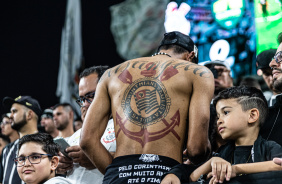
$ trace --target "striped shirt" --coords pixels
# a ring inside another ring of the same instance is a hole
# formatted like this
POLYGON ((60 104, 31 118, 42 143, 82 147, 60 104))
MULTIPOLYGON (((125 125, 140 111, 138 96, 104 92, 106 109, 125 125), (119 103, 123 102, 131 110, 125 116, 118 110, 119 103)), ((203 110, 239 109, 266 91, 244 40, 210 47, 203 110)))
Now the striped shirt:
POLYGON ((16 166, 13 160, 17 155, 19 139, 18 139, 12 143, 9 144, 3 149, 1 159, 1 170, 0 181, 2 181, 2 184, 24 184, 24 183, 20 178, 18 174, 16 166))

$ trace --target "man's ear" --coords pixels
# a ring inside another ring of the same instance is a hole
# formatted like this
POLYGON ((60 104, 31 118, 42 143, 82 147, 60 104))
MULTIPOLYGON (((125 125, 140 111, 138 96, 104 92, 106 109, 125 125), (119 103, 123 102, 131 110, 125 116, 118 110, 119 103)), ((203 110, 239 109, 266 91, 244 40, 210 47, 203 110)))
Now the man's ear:
POLYGON ((250 124, 257 122, 259 118, 259 110, 256 108, 251 109, 249 110, 249 114, 248 123, 252 123, 250 124))
POLYGON ((195 56, 195 52, 193 51, 189 52, 187 52, 184 54, 184 58, 182 59, 192 62, 192 60, 195 56))
POLYGON ((33 115, 34 117, 33 113, 35 113, 31 110, 28 110, 26 113, 26 119, 28 120, 32 119, 33 115))
POLYGON ((52 171, 56 170, 56 169, 58 166, 59 161, 59 157, 57 156, 53 156, 51 162, 51 169, 52 171))
POLYGON ((69 116, 70 118, 74 118, 74 113, 71 109, 71 111, 69 111, 69 116))

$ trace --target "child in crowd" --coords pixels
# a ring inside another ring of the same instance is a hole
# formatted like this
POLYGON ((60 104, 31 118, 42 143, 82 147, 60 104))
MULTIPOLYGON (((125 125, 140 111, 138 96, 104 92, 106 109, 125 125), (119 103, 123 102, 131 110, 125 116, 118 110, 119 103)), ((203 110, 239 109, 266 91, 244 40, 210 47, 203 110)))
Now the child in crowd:
MULTIPOLYGON (((210 183, 221 183, 225 180, 228 181, 232 178, 239 175, 271 171, 282 170, 282 167, 275 164, 272 160, 275 157, 282 157, 282 147, 274 141, 267 141, 260 136, 259 133, 260 128, 265 120, 268 110, 267 102, 262 92, 254 87, 239 86, 237 87, 232 87, 221 92, 214 98, 213 105, 215 106, 218 118, 217 123, 218 130, 223 140, 231 140, 219 149, 217 156, 213 157, 195 170, 187 177, 191 181, 197 181, 202 175, 207 175, 207 178, 211 178, 210 183)), ((173 181, 176 183, 184 182, 186 173, 179 174, 180 168, 186 165, 178 165, 169 172, 162 181, 162 184, 169 183, 173 181)))
POLYGON ((72 184, 68 180, 62 177, 55 177, 55 171, 58 165, 59 160, 58 155, 59 151, 58 146, 53 140, 52 136, 48 134, 44 133, 38 133, 36 134, 31 134, 23 136, 19 141, 19 146, 18 157, 14 159, 16 164, 18 173, 21 179, 27 184, 72 184))

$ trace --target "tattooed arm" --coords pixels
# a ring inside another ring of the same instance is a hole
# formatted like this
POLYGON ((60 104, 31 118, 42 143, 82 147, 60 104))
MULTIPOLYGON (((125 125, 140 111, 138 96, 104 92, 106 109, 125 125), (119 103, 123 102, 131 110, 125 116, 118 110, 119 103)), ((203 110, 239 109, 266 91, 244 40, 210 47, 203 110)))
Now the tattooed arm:
MULTIPOLYGON (((110 115, 110 99, 108 93, 106 84, 106 80, 100 81, 97 87, 95 97, 88 110, 82 127, 80 145, 82 149, 87 156, 92 162, 99 170, 103 175, 107 166, 111 163, 113 159, 111 155, 102 144, 100 140, 106 128, 110 115)), ((108 75, 106 71, 104 75, 108 75)))
POLYGON ((187 153, 188 157, 192 163, 197 164, 206 160, 210 152, 210 144, 208 138, 208 132, 210 113, 210 105, 214 92, 214 81, 213 74, 206 68, 202 66, 198 66, 193 68, 194 77, 193 84, 193 91, 191 97, 189 109, 189 121, 188 132, 187 149, 187 153))

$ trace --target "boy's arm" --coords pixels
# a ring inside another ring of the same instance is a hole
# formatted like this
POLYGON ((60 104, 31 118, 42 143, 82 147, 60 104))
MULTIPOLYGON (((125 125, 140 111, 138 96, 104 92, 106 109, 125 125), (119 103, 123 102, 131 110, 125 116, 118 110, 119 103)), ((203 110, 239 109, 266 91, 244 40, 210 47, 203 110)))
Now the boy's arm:
POLYGON ((274 171, 282 170, 282 167, 276 164, 272 161, 266 161, 262 162, 250 163, 245 164, 241 164, 233 165, 232 168, 236 174, 236 175, 243 174, 251 174, 263 172, 274 171))
POLYGON ((200 177, 202 175, 209 174, 207 173, 212 172, 212 176, 217 178, 215 180, 223 182, 225 178, 228 182, 230 179, 232 175, 234 178, 235 174, 232 171, 231 164, 225 160, 219 157, 212 157, 212 158, 195 170, 190 176, 190 180, 193 181, 197 181, 200 177))

